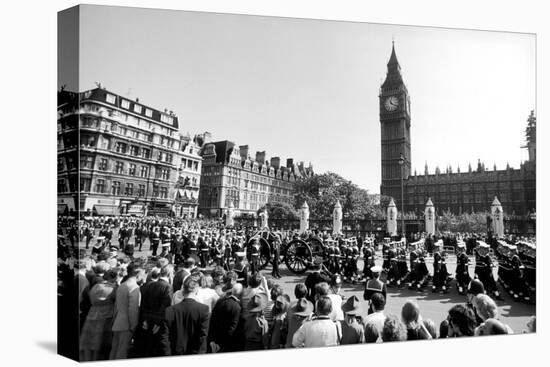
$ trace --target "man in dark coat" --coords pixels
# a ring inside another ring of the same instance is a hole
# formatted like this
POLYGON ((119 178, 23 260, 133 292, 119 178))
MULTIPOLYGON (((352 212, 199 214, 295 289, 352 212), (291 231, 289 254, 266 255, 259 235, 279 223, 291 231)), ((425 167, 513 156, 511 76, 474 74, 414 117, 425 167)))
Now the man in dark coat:
POLYGON ((321 273, 322 266, 323 262, 323 259, 319 257, 314 260, 314 264, 311 273, 306 277, 305 284, 308 290, 308 294, 306 297, 310 302, 315 303, 315 286, 321 282, 325 282, 329 283, 331 278, 321 273))
POLYGON ((209 320, 209 307, 193 299, 198 295, 199 285, 197 279, 191 276, 184 281, 183 289, 184 299, 179 303, 166 309, 162 333, 163 355, 174 355, 203 354, 207 352, 206 344, 209 320))
POLYGON ((134 346, 135 356, 140 357, 146 357, 161 356, 165 355, 164 348, 161 337, 162 337, 165 313, 166 308, 171 305, 172 297, 172 290, 169 281, 172 270, 170 265, 166 265, 160 269, 154 268, 151 272, 151 281, 147 283, 140 288, 141 298, 139 321, 138 326, 134 335, 134 346))
POLYGON ((231 292, 227 296, 220 298, 217 302, 212 311, 210 322, 209 335, 208 339, 210 343, 215 343, 214 348, 219 348, 219 352, 227 352, 238 351, 240 346, 239 341, 243 338, 237 335, 241 310, 239 298, 242 292, 242 285, 236 282, 230 289, 224 288, 224 290, 231 292))

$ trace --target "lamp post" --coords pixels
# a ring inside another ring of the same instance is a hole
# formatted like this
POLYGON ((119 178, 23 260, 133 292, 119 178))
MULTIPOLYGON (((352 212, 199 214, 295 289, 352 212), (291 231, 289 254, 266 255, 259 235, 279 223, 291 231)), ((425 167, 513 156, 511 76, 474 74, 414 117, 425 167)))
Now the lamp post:
POLYGON ((402 227, 402 236, 405 237, 405 231, 404 210, 404 197, 403 176, 403 167, 406 161, 406 160, 402 153, 400 153, 399 161, 398 162, 400 166, 401 188, 401 213, 402 219, 401 217, 402 227))

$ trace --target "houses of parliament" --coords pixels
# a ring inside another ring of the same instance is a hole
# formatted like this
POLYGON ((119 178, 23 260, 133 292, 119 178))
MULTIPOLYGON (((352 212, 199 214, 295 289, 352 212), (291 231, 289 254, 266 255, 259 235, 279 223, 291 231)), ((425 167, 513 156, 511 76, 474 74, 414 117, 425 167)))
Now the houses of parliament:
POLYGON ((379 99, 380 104, 381 146, 381 183, 380 192, 382 196, 392 197, 400 210, 402 199, 405 213, 423 214, 428 197, 432 199, 438 214, 448 211, 455 214, 489 211, 495 196, 501 203, 505 214, 520 216, 530 215, 536 212, 536 118, 532 110, 527 120, 525 147, 528 151, 528 160, 521 163, 520 168, 513 168, 507 165, 506 169, 497 170, 496 167, 486 167, 484 163, 479 161, 473 168, 470 164, 466 172, 454 171, 450 166, 442 170, 438 166, 431 174, 426 163, 424 173, 420 175, 411 171, 411 128, 410 97, 402 76, 394 45, 387 66, 387 75, 380 89, 379 99), (400 185, 403 178, 403 197, 400 185))

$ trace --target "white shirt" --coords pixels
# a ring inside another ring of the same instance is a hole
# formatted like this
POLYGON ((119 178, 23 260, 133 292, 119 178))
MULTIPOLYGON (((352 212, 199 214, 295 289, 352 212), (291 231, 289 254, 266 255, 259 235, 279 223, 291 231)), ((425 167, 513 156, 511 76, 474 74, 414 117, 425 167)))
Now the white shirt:
POLYGON ((364 318, 364 323, 365 325, 370 324, 374 324, 377 329, 379 333, 379 337, 378 342, 380 342, 383 328, 386 317, 382 311, 372 313, 364 318))
POLYGON ((340 321, 344 320, 344 314, 342 310, 342 298, 340 295, 336 294, 328 294, 327 297, 331 298, 332 306, 332 311, 329 315, 330 319, 333 321, 340 321))
POLYGON ((198 291, 196 298, 195 296, 196 301, 205 305, 209 307, 209 312, 211 312, 215 304, 219 298, 219 296, 214 289, 208 288, 200 288, 198 291))
POLYGON ((296 332, 293 337, 292 344, 295 347, 317 347, 334 346, 338 345, 338 330, 337 332, 338 325, 327 316, 323 317, 320 317, 311 321, 305 322, 296 332))

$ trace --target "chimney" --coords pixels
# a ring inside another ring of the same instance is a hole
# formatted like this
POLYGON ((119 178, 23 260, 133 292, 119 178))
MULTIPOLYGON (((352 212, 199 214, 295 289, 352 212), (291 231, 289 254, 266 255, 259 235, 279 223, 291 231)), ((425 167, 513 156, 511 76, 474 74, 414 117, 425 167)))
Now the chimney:
POLYGON ((256 152, 256 162, 261 165, 265 165, 265 160, 266 152, 264 151, 260 151, 262 152, 256 152))
POLYGON ((290 169, 292 169, 294 164, 293 160, 292 158, 288 158, 287 160, 286 167, 290 169))
POLYGON ((280 157, 272 157, 270 160, 270 165, 274 167, 277 171, 280 167, 280 157))
POLYGON ((241 159, 246 159, 248 158, 249 150, 249 146, 247 145, 240 145, 239 148, 241 159))

